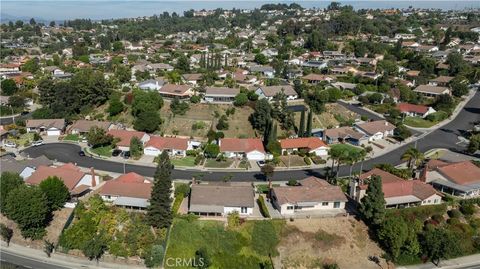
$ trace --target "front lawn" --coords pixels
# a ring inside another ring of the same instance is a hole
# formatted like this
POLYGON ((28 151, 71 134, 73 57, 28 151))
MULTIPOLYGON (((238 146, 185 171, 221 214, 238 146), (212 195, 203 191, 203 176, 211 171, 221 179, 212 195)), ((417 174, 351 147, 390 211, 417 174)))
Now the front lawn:
POLYGON ((335 145, 330 145, 330 148, 333 149, 337 148, 338 150, 342 151, 353 152, 357 151, 359 152, 364 149, 348 144, 333 144, 335 145))
POLYGON ((286 156, 280 156, 281 163, 279 164, 282 166, 286 167, 305 166, 306 164, 303 157, 296 155, 290 155, 286 156))
POLYGON ((225 161, 218 161, 215 159, 207 159, 204 166, 208 168, 229 168, 233 162, 233 160, 232 159, 228 159, 225 161))
POLYGON ((405 125, 417 128, 427 128, 431 127, 437 123, 436 121, 431 121, 418 117, 406 117, 404 121, 404 123, 405 125))
POLYGON ((176 158, 171 160, 171 163, 175 166, 184 166, 191 167, 196 166, 195 163, 195 157, 191 156, 185 156, 187 157, 180 158, 176 158))
POLYGON ((63 140, 74 141, 76 142, 80 140, 80 138, 78 134, 69 134, 65 136, 63 140))
POLYGON ((98 155, 107 157, 111 157, 112 153, 112 148, 109 144, 108 146, 99 147, 95 148, 91 148, 91 152, 98 155))
POLYGON ((177 258, 186 259, 191 259, 195 258, 195 252, 203 248, 210 263, 210 268, 272 268, 268 255, 277 256, 278 253, 276 249, 280 239, 280 235, 285 223, 283 220, 256 221, 246 221, 238 227, 229 227, 225 228, 224 222, 207 220, 194 220, 190 217, 186 218, 175 218, 172 228, 165 258, 165 268, 192 268, 187 265, 174 266, 167 261, 177 258))
POLYGON ((14 139, 9 139, 7 140, 13 141, 19 146, 25 146, 30 143, 34 140, 34 133, 24 133, 26 134, 21 134, 18 138, 14 139))

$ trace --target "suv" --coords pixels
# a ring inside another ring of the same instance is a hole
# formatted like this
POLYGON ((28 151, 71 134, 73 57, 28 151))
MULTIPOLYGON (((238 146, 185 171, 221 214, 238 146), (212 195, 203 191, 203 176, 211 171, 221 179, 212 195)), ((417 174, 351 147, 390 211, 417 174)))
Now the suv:
POLYGON ((38 146, 43 145, 43 140, 37 140, 39 141, 34 141, 32 142, 32 146, 38 146))
POLYGON ((112 151, 112 156, 115 157, 119 156, 122 152, 121 150, 117 149, 116 149, 112 151))
POLYGON ((130 151, 125 151, 121 153, 123 154, 122 155, 124 159, 129 159, 130 157, 130 151))

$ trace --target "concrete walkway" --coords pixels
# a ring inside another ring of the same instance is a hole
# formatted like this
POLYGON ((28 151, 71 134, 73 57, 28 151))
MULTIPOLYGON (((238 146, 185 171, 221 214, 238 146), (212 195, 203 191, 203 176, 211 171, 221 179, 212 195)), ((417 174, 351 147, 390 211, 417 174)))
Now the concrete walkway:
POLYGON ((432 269, 436 268, 451 269, 467 269, 480 268, 480 254, 476 254, 476 255, 467 256, 454 259, 441 261, 438 267, 433 264, 434 263, 429 262, 424 264, 416 265, 400 267, 396 268, 399 269, 432 269))

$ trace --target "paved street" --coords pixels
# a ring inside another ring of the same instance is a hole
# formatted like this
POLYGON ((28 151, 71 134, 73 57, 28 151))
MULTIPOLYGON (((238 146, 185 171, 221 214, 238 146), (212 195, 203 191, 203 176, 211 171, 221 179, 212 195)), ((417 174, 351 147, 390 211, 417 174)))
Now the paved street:
POLYGON ((365 116, 370 119, 375 120, 382 120, 385 119, 379 116, 371 112, 366 110, 359 106, 354 104, 350 104, 342 101, 338 101, 337 103, 343 106, 349 110, 358 114, 361 116, 365 116))
MULTIPOLYGON (((443 148, 455 151, 464 151, 464 145, 459 143, 458 137, 462 132, 471 128, 473 122, 480 121, 480 92, 477 92, 473 98, 468 102, 454 120, 437 130, 425 135, 415 142, 408 143, 392 151, 364 162, 363 170, 367 170, 379 163, 390 163, 396 165, 401 163, 400 157, 407 148, 416 145, 418 149, 423 152, 435 148, 443 148)), ((31 157, 36 157, 43 154, 47 156, 48 158, 62 162, 71 162, 84 167, 93 167, 99 170, 121 173, 124 171, 124 167, 122 163, 115 162, 87 157, 82 157, 78 156, 79 146, 71 144, 61 143, 54 143, 30 148, 23 151, 31 157)), ((172 174, 173 178, 178 179, 191 179, 194 175, 204 174, 203 180, 219 181, 224 179, 225 176, 232 175, 232 180, 239 181, 253 181, 264 180, 263 175, 258 172, 228 172, 224 171, 206 172, 175 169, 172 174)), ((273 177, 274 181, 288 180, 294 178, 302 178, 308 176, 318 176, 322 177, 324 173, 323 169, 308 169, 302 170, 276 172, 273 177)), ((125 172, 135 172, 145 176, 152 177, 156 168, 137 165, 127 164, 125 166, 125 172)), ((340 176, 348 175, 349 171, 349 167, 343 165, 340 170, 340 176)), ((354 166, 353 171, 357 171, 361 168, 359 163, 354 166)))
POLYGON ((10 263, 28 268, 43 269, 66 269, 71 267, 65 267, 60 265, 56 265, 48 261, 44 261, 26 256, 10 253, 8 252, 4 249, 3 248, 0 254, 0 263, 4 261, 8 261, 10 263))

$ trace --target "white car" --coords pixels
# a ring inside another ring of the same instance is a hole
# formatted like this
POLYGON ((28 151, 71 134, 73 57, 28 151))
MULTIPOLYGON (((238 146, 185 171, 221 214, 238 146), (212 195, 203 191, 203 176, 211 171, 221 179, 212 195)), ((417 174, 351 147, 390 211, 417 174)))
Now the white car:
POLYGON ((5 141, 4 144, 5 147, 16 148, 17 146, 17 144, 15 142, 11 141, 5 141))
POLYGON ((43 140, 37 140, 39 141, 34 141, 32 142, 32 146, 38 146, 43 145, 43 140))

